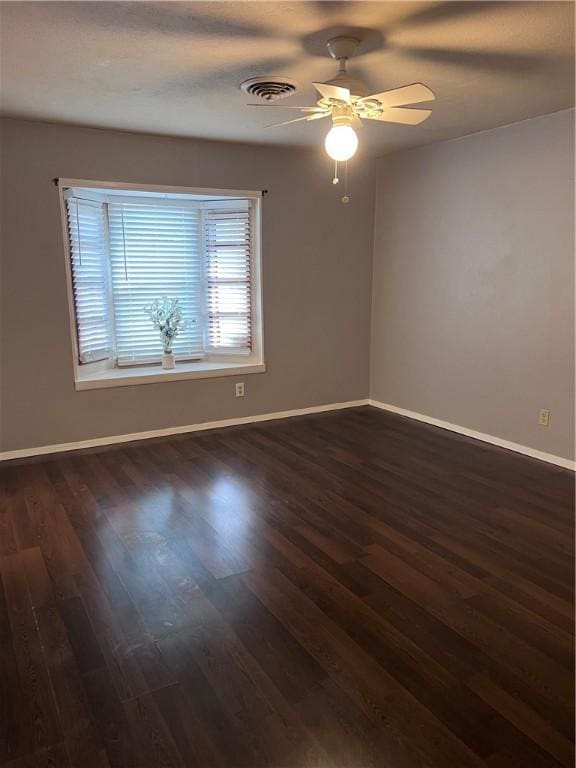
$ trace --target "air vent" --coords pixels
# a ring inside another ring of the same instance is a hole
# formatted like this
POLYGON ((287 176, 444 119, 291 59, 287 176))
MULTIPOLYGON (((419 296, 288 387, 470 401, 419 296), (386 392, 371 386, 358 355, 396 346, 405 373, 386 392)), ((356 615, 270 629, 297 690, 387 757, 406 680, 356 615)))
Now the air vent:
POLYGON ((295 83, 284 78, 270 77, 255 77, 243 82, 240 87, 244 92, 250 95, 266 101, 272 101, 287 97, 297 92, 297 87, 295 83))

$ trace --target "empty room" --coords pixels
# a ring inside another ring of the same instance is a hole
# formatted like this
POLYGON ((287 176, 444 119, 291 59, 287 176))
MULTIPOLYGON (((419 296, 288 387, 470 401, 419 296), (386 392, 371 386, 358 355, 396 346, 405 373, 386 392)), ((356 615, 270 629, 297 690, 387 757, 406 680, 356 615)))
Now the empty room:
POLYGON ((0 0, 0 768, 573 768, 574 760, 575 255, 575 4, 570 1, 168 1, 0 0))

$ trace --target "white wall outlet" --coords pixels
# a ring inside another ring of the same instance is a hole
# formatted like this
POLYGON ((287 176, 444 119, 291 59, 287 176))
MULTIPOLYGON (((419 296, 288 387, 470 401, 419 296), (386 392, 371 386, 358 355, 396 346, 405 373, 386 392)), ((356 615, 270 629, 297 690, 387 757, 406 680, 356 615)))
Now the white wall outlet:
POLYGON ((235 383, 235 396, 238 397, 244 397, 245 393, 245 387, 244 382, 239 382, 235 383))
POLYGON ((539 414, 539 424, 543 426, 549 426, 550 420, 550 410, 546 409, 540 409, 539 414))

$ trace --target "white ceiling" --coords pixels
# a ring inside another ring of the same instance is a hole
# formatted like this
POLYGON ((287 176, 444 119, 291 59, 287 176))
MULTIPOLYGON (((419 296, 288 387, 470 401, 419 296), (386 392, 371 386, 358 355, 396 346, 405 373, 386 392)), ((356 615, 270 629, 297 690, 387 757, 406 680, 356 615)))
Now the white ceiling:
POLYGON ((262 126, 287 118, 286 109, 249 109, 251 99, 237 89, 242 80, 255 75, 284 75, 297 80, 301 89, 295 96, 277 103, 312 104, 315 98, 311 82, 329 80, 338 69, 325 50, 325 40, 349 27, 377 30, 366 36, 362 54, 350 64, 350 71, 364 78, 373 93, 421 80, 437 93, 432 117, 418 127, 370 123, 362 132, 362 143, 376 154, 454 137, 574 106, 574 4, 570 2, 452 2, 4 2, 0 4, 1 64, 1 107, 4 114, 30 118, 163 134, 303 146, 317 145, 327 130, 325 124, 302 124, 267 130, 262 126))

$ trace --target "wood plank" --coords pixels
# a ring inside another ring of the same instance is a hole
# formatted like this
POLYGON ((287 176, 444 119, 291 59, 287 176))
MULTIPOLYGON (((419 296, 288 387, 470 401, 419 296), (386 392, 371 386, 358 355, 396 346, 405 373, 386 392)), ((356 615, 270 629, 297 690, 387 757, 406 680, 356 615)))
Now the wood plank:
MULTIPOLYGON (((36 620, 28 591, 24 564, 19 554, 0 557, 0 564, 10 630, 11 648, 16 668, 9 673, 11 680, 15 687, 14 696, 18 713, 21 713, 17 727, 19 731, 17 753, 31 753, 63 741, 63 735, 58 715, 56 703, 43 651, 36 620)), ((12 653, 7 663, 11 664, 12 653)))

